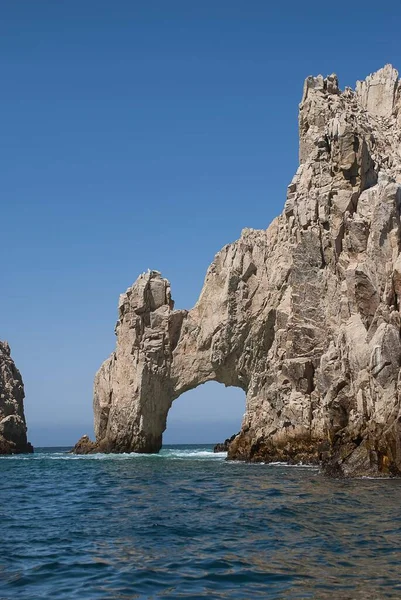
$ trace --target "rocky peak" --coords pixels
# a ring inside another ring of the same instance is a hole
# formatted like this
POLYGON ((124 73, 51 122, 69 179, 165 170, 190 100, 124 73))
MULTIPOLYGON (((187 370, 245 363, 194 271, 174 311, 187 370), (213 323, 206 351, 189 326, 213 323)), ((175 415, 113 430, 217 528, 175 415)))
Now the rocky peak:
POLYGON ((370 75, 363 81, 358 81, 356 88, 356 98, 359 105, 373 117, 381 117, 386 118, 397 117, 398 111, 400 107, 400 96, 401 86, 398 72, 392 65, 388 64, 385 67, 370 75))

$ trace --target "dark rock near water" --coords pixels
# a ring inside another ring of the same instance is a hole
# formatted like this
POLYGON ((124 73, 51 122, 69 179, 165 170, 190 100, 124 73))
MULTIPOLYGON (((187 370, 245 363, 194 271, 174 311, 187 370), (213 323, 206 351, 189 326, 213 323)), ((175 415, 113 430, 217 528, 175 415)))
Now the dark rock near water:
POLYGON ((90 440, 89 436, 83 435, 78 441, 70 452, 76 454, 89 454, 99 452, 97 444, 90 440))
POLYGON ((249 462, 262 462, 266 463, 275 462, 281 462, 291 464, 320 464, 322 457, 322 449, 324 445, 321 440, 316 439, 312 439, 306 434, 303 440, 301 436, 294 437, 294 440, 286 439, 279 443, 274 444, 268 439, 262 439, 255 442, 251 436, 241 434, 235 437, 228 446, 228 460, 237 460, 249 462))
POLYGON ((216 444, 214 447, 213 452, 215 453, 224 452, 228 452, 230 443, 233 442, 233 441, 238 434, 234 434, 229 438, 227 438, 224 442, 216 444))
POLYGON ((7 342, 0 342, 0 454, 33 453, 33 446, 27 441, 27 429, 24 412, 24 387, 21 375, 12 360, 10 348, 7 342))

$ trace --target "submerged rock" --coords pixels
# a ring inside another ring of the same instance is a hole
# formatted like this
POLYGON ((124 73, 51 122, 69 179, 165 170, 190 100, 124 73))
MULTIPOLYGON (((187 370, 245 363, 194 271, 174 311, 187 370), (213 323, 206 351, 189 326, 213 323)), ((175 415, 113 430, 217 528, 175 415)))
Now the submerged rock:
POLYGON ((25 395, 22 378, 11 357, 10 347, 7 342, 0 342, 0 454, 30 453, 33 452, 33 448, 27 440, 27 430, 24 412, 23 400, 25 395))
POLYGON ((246 409, 240 433, 229 443, 228 455, 231 459, 253 461, 323 462, 328 473, 346 476, 373 475, 396 475, 401 473, 400 340, 401 267, 400 241, 401 167, 401 87, 397 71, 388 65, 351 89, 340 91, 336 76, 307 78, 299 113, 300 165, 289 186, 284 211, 266 230, 244 229, 239 240, 222 248, 209 268, 199 300, 191 311, 174 310, 169 283, 157 270, 142 274, 120 299, 116 349, 101 367, 95 378, 94 401, 96 444, 111 451, 157 452, 161 447, 168 411, 179 395, 211 379, 246 391, 246 409))

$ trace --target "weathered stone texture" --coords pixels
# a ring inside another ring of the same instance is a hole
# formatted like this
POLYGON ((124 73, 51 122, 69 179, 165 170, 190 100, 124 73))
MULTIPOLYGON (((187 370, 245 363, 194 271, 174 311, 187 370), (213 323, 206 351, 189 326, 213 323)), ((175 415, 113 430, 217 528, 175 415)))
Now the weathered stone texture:
POLYGON ((33 448, 27 441, 27 429, 25 420, 23 403, 24 397, 24 388, 21 376, 11 357, 10 348, 7 342, 0 342, 0 454, 8 454, 32 452, 33 448))
POLYGON ((140 276, 120 299, 116 349, 96 375, 94 402, 97 447, 114 451, 156 452, 160 449, 169 407, 180 394, 211 379, 246 391, 246 411, 241 430, 229 446, 229 458, 245 460, 323 461, 328 472, 345 475, 383 475, 401 473, 400 336, 401 261, 400 248, 401 158, 401 87, 397 71, 388 65, 352 89, 339 90, 337 77, 309 77, 305 83, 299 118, 300 142, 300 165, 289 187, 283 213, 264 231, 245 229, 239 240, 222 248, 209 268, 199 300, 191 311, 174 311, 169 282, 154 270, 140 276))

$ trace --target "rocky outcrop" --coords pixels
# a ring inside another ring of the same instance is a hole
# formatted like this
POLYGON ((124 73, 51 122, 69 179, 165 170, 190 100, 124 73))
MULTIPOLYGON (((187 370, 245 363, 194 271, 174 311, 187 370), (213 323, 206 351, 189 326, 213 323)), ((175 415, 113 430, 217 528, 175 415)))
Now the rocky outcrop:
POLYGON ((221 443, 218 443, 214 446, 213 451, 214 453, 227 452, 228 452, 230 445, 234 440, 238 434, 234 434, 229 438, 225 439, 225 441, 221 443))
POLYGON ((21 376, 12 359, 10 353, 10 348, 7 342, 0 342, 0 454, 30 453, 34 451, 31 444, 27 442, 27 429, 25 420, 23 403, 24 397, 24 388, 21 376))
POLYGON ((95 442, 91 441, 88 435, 83 435, 78 441, 70 452, 74 454, 88 454, 100 452, 98 445, 95 442))
POLYGON ((348 476, 401 474, 400 341, 401 269, 400 239, 401 169, 401 85, 396 70, 388 65, 351 89, 340 91, 336 75, 306 79, 299 115, 300 145, 300 165, 288 189, 284 212, 264 231, 245 229, 239 240, 222 248, 209 268, 199 300, 191 311, 174 310, 169 282, 154 270, 142 275, 120 298, 116 349, 96 375, 94 397, 96 447, 112 451, 157 452, 161 446, 167 415, 172 402, 184 392, 211 379, 246 391, 246 411, 240 432, 229 445, 229 459, 266 461, 277 460, 324 462, 327 472, 348 476))

